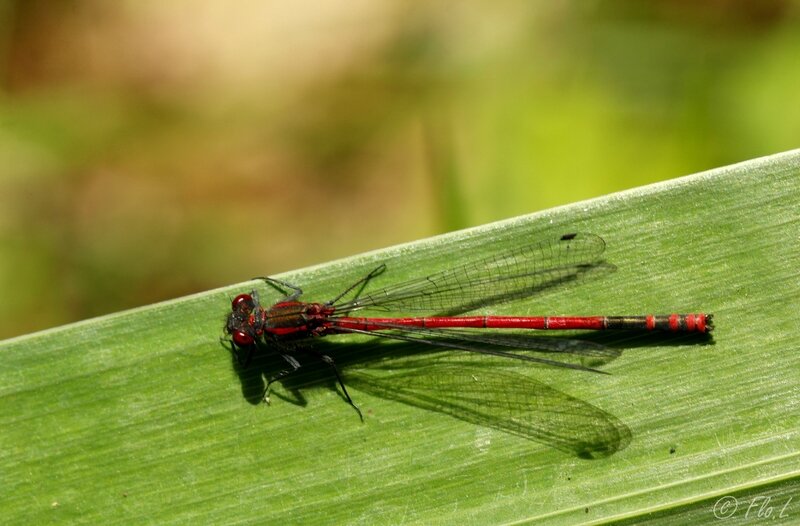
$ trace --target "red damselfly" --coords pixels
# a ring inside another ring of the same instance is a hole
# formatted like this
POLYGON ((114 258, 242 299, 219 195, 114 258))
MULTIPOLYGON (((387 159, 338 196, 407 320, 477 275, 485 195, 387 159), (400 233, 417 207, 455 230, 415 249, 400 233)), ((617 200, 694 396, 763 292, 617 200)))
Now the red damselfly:
POLYGON ((568 340, 561 342, 520 334, 519 330, 651 330, 704 333, 712 331, 712 315, 703 313, 623 316, 470 316, 456 315, 493 304, 520 298, 581 278, 585 274, 606 265, 602 258, 605 248, 605 241, 597 235, 582 233, 565 235, 471 262, 460 264, 448 270, 365 294, 357 294, 373 279, 387 269, 383 264, 328 302, 320 303, 299 301, 303 291, 297 286, 272 278, 260 278, 276 288, 291 291, 285 298, 267 307, 261 305, 257 291, 237 295, 233 300, 225 328, 232 340, 231 349, 240 360, 243 350, 249 359, 256 349, 278 353, 291 367, 268 380, 264 395, 267 402, 271 384, 299 369, 301 364, 297 357, 299 349, 319 359, 332 369, 347 401, 362 415, 347 391, 338 368, 332 358, 307 347, 297 346, 297 341, 337 334, 356 333, 414 342, 567 368, 602 372, 587 366, 556 359, 558 353, 587 356, 604 354, 603 346, 586 341, 584 346, 568 340), (430 314, 425 316, 382 317, 354 316, 358 311, 374 311, 430 314), (547 357, 511 352, 515 350, 549 352, 547 357))

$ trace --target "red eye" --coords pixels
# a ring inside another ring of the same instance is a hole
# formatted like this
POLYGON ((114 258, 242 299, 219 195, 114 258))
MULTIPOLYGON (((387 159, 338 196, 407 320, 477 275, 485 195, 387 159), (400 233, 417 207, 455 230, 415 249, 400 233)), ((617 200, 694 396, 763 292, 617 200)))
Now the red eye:
POLYGON ((253 344, 254 342, 253 338, 249 335, 242 331, 237 330, 232 333, 232 338, 235 344, 241 347, 246 347, 253 344))
POLYGON ((250 294, 243 293, 236 296, 232 301, 232 310, 234 311, 238 310, 239 306, 243 303, 252 304, 252 298, 250 294))

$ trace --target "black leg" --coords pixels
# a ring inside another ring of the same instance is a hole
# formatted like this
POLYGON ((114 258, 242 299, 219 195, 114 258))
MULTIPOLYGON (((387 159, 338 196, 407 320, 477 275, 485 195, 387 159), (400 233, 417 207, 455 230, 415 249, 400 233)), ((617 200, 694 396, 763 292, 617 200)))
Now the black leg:
POLYGON ((367 275, 354 283, 348 287, 341 293, 333 299, 326 303, 329 305, 333 305, 353 290, 360 286, 363 288, 355 295, 356 299, 365 285, 372 279, 382 273, 386 270, 386 264, 381 264, 367 275))
POLYGON ((292 368, 281 371, 270 379, 268 381, 264 391, 263 397, 264 403, 270 404, 269 392, 273 383, 286 377, 301 368, 301 364, 293 357, 289 355, 281 353, 280 355, 292 368))
POLYGON ((257 279, 265 281, 268 284, 279 290, 285 294, 285 290, 282 290, 281 287, 284 287, 293 291, 291 294, 286 296, 283 301, 294 301, 298 299, 303 293, 302 289, 299 287, 283 281, 274 278, 266 277, 256 277, 251 279, 257 279))
POLYGON ((326 364, 330 366, 334 373, 347 401, 357 412, 362 422, 364 422, 363 414, 358 406, 354 403, 347 390, 337 366, 331 357, 312 349, 307 349, 308 352, 326 364))
POLYGON ((238 365, 246 368, 250 363, 254 353, 254 346, 250 346, 248 350, 247 357, 242 361, 242 354, 233 341, 222 337, 221 336, 220 341, 223 346, 230 351, 237 361, 238 365))

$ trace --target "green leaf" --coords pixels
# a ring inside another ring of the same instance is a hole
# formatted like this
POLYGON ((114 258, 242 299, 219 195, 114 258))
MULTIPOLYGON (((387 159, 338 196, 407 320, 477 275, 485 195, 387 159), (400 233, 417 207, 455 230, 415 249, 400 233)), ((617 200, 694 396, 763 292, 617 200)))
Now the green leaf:
POLYGON ((422 358, 411 345, 393 359, 393 345, 355 336, 328 337, 317 343, 341 362, 348 389, 365 414, 365 424, 343 400, 332 376, 322 369, 276 384, 270 406, 259 403, 265 373, 279 370, 279 363, 260 357, 247 367, 239 367, 219 340, 231 297, 257 286, 266 302, 279 296, 259 283, 246 283, 0 342, 0 516, 12 524, 73 523, 97 524, 234 523, 490 524, 534 521, 552 523, 611 520, 684 524, 691 520, 714 521, 714 513, 730 513, 741 522, 754 519, 759 511, 790 522, 800 516, 797 492, 800 469, 800 343, 797 307, 800 302, 800 150, 693 176, 346 259, 279 276, 304 288, 308 300, 325 300, 383 261, 390 267, 378 282, 382 284, 422 275, 497 251, 574 231, 595 232, 607 241, 606 259, 619 270, 489 311, 512 314, 626 314, 713 311, 716 327, 712 342, 684 337, 591 336, 620 351, 620 357, 602 366, 605 375, 440 352, 422 358), (458 409, 462 401, 490 382, 534 408, 523 433, 472 396, 468 410, 458 409), (579 444, 607 445, 605 454, 586 455, 579 444))

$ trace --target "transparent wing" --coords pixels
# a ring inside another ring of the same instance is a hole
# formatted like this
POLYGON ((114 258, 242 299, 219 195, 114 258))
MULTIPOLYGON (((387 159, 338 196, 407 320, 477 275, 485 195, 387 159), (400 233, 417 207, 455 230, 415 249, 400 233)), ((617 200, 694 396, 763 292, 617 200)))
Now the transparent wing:
MULTIPOLYGON (((595 368, 611 361, 619 356, 619 351, 594 342, 537 336, 520 333, 504 334, 493 332, 488 334, 456 329, 440 329, 398 326, 387 323, 380 325, 392 330, 382 331, 365 331, 347 328, 338 328, 342 332, 362 334, 374 337, 397 340, 471 352, 536 363, 549 366, 604 373, 595 368), (530 351, 547 354, 544 356, 513 351, 530 351)), ((332 325, 336 327, 336 320, 332 319, 332 325)))
POLYGON ((440 413, 482 426, 496 429, 542 443, 582 458, 603 458, 627 447, 631 440, 631 432, 623 422, 589 402, 568 395, 524 375, 489 366, 467 366, 460 364, 437 363, 434 367, 423 356, 416 367, 402 359, 388 360, 385 370, 377 369, 349 370, 346 375, 349 384, 355 388, 377 396, 440 413))
POLYGON ((543 241, 476 261, 458 264, 451 269, 365 294, 353 300, 336 305, 336 314, 344 314, 363 309, 398 312, 407 311, 420 311, 439 314, 453 314, 530 295, 578 278, 601 264, 606 242, 597 235, 581 233, 565 235, 555 239, 543 241))

